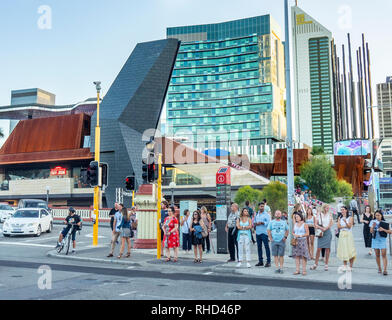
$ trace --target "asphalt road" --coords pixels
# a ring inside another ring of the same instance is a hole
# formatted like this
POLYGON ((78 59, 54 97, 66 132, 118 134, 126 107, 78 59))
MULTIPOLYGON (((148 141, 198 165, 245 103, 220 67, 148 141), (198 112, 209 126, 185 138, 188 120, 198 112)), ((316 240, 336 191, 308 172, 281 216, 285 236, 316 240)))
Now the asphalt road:
MULTIPOLYGON (((42 234, 40 238, 30 237, 17 237, 5 238, 0 234, 0 299, 52 299, 56 300, 73 299, 79 300, 83 299, 156 300, 227 300, 275 300, 288 299, 311 300, 324 299, 333 300, 356 299, 354 300, 392 299, 392 289, 378 286, 356 286, 351 290, 340 291, 335 284, 286 280, 256 279, 251 277, 210 272, 205 268, 195 271, 184 272, 182 268, 180 273, 174 269, 163 269, 158 265, 151 265, 151 269, 145 270, 136 266, 113 265, 79 262, 50 258, 45 255, 54 247, 58 235, 61 230, 61 226, 55 225, 52 234, 42 234), (51 289, 40 289, 43 275, 48 276, 48 266, 51 271, 51 289)), ((85 227, 78 239, 78 249, 88 248, 92 242, 92 227, 85 227)), ((101 228, 99 242, 106 245, 109 241, 110 229, 101 228)))

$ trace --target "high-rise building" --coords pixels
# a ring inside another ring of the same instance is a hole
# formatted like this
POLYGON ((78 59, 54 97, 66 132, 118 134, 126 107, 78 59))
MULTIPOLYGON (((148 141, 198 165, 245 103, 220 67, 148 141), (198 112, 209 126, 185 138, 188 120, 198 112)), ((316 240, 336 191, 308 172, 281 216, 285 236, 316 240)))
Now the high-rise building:
POLYGON ((381 146, 381 154, 383 165, 383 173, 384 177, 392 177, 392 77, 387 77, 386 83, 378 84, 377 87, 378 116, 379 120, 379 135, 383 140, 381 146))
POLYGON ((379 130, 380 138, 392 138, 392 77, 388 77, 386 83, 378 84, 377 87, 378 112, 379 120, 379 130))
POLYGON ((331 46, 332 36, 331 32, 297 6, 293 6, 292 11, 293 52, 294 72, 295 124, 296 140, 311 146, 322 146, 327 154, 333 154, 334 137, 332 100, 333 94, 331 63, 331 46))
POLYGON ((247 154, 251 159, 268 152, 269 148, 273 143, 284 140, 286 135, 286 125, 284 109, 285 76, 284 69, 284 50, 279 26, 270 15, 256 17, 214 24, 167 28, 167 38, 176 38, 182 41, 169 87, 167 99, 167 121, 166 126, 167 136, 176 138, 202 152, 212 148, 223 149, 235 154, 247 154))

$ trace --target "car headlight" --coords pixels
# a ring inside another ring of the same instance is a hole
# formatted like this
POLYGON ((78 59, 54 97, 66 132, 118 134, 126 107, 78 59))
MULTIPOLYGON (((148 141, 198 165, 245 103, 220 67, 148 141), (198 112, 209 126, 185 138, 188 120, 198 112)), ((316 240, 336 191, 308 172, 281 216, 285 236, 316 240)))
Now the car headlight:
POLYGON ((37 226, 37 223, 31 223, 26 226, 28 227, 33 227, 37 226))

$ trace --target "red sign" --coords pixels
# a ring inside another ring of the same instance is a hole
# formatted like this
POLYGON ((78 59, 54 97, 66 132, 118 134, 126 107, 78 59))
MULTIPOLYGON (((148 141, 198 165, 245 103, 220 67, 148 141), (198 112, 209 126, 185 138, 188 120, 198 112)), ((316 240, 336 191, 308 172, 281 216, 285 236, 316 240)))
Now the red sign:
POLYGON ((50 175, 55 176, 63 176, 67 174, 67 169, 65 168, 63 168, 59 166, 58 167, 54 167, 56 168, 50 170, 50 175))
POLYGON ((229 185, 231 184, 231 180, 230 167, 223 167, 219 169, 216 175, 216 184, 221 185, 229 185))

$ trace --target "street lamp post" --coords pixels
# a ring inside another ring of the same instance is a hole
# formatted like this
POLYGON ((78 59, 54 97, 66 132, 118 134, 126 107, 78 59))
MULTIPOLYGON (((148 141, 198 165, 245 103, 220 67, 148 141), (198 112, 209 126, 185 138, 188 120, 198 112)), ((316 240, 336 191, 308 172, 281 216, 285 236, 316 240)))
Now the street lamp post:
POLYGON ((285 10, 285 61, 286 83, 286 101, 287 133, 287 137, 286 141, 287 145, 287 171, 288 203, 289 223, 290 229, 292 224, 291 222, 292 216, 291 212, 294 205, 294 159, 293 150, 292 127, 292 122, 291 99, 291 85, 290 62, 290 44, 289 23, 288 10, 289 12, 288 4, 288 0, 284 0, 285 10))
MULTIPOLYGON (((100 108, 99 110, 100 102, 100 98, 101 82, 97 81, 93 83, 96 87, 97 95, 97 120, 95 134, 95 149, 94 153, 95 155, 95 159, 99 164, 100 158, 100 129, 99 122, 100 108)), ((93 227, 93 246, 97 246, 98 244, 98 230, 99 210, 100 188, 101 187, 98 186, 94 187, 94 215, 95 219, 93 227)))

